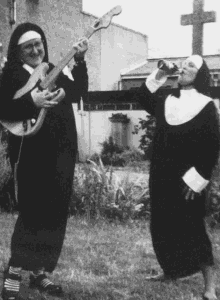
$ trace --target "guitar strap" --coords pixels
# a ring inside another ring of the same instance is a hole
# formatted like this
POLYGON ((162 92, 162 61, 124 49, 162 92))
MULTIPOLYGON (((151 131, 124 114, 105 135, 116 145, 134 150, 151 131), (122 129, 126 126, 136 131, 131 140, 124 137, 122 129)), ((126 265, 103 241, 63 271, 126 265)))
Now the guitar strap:
POLYGON ((20 159, 21 152, 24 138, 24 134, 21 139, 21 141, 19 149, 18 157, 16 162, 14 166, 14 184, 15 196, 15 200, 18 205, 18 187, 17 172, 20 159))

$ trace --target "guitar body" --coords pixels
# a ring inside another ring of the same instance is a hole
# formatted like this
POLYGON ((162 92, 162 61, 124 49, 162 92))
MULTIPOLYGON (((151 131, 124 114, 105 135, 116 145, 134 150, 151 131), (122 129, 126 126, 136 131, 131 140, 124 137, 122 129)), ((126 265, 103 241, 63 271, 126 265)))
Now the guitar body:
POLYGON ((34 71, 33 73, 24 87, 17 91, 13 98, 13 99, 17 99, 21 97, 25 94, 32 90, 37 84, 39 81, 40 80, 42 81, 46 76, 46 72, 48 71, 49 67, 50 66, 46 63, 41 63, 34 71))
MULTIPOLYGON (((47 89, 50 91, 54 88, 55 82, 57 78, 60 73, 73 57, 76 52, 73 46, 73 48, 61 61, 48 75, 47 72, 50 66, 46 63, 41 63, 34 71, 27 83, 19 90, 15 94, 12 101, 18 101, 24 95, 29 92, 39 84, 39 86, 42 90, 47 89)), ((39 113, 37 119, 27 120, 19 122, 12 122, 0 121, 3 126, 13 134, 19 136, 31 136, 37 133, 41 127, 44 121, 48 109, 42 108, 39 113)), ((90 27, 85 35, 86 38, 90 38, 94 32, 102 28, 106 28, 110 25, 112 17, 121 13, 122 10, 120 6, 116 6, 101 18, 95 21, 94 25, 90 27)), ((57 95, 52 100, 59 102, 65 97, 65 91, 61 88, 56 91, 57 95)))
POLYGON ((47 111, 47 109, 42 108, 38 116, 37 120, 33 119, 34 120, 27 120, 24 122, 11 122, 1 121, 2 125, 13 134, 17 136, 31 136, 37 133, 41 127, 45 118, 47 111))
MULTIPOLYGON (((13 134, 19 136, 31 136, 37 133, 41 127, 44 121, 45 117, 47 113, 47 109, 46 108, 42 108, 39 113, 37 119, 35 119, 27 120, 23 122, 19 121, 20 122, 11 122, 1 121, 2 125, 13 134)), ((47 71, 48 71, 49 67, 47 63, 42 63, 36 68, 26 84, 26 85, 16 92, 13 98, 14 102, 15 101, 24 95, 29 92, 34 88, 35 88, 39 81, 43 81, 45 79, 47 71)), ((53 100, 58 102, 62 100, 64 98, 65 94, 64 90, 61 88, 57 90, 57 94, 53 99, 53 100)))

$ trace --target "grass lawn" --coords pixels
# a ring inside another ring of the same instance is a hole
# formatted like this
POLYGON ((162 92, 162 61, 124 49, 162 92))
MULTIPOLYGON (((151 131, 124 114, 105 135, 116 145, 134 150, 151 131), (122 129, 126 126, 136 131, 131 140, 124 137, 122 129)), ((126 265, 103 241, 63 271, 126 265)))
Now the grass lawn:
MULTIPOLYGON (((109 223, 104 221, 92 222, 88 223, 85 219, 81 218, 71 217, 68 222, 66 237, 61 256, 57 267, 55 271, 51 276, 55 282, 62 284, 65 292, 63 299, 104 300, 112 299, 123 300, 121 299, 137 300, 142 299, 197 300, 201 299, 201 295, 203 290, 203 282, 201 274, 196 275, 187 279, 171 283, 148 282, 145 277, 153 271, 158 272, 160 268, 154 256, 147 222, 142 221, 136 222, 128 222, 124 224, 109 223)), ((0 290, 2 287, 2 273, 8 261, 10 254, 10 239, 16 219, 14 215, 0 214, 0 226, 1 230, 0 249, 1 256, 0 265, 0 290)), ((23 282, 21 290, 21 299, 57 299, 54 297, 50 297, 28 288, 28 272, 23 272, 23 282)), ((219 235, 216 231, 212 236, 216 251, 218 252, 219 235)), ((220 284, 220 276, 217 283, 220 284)))

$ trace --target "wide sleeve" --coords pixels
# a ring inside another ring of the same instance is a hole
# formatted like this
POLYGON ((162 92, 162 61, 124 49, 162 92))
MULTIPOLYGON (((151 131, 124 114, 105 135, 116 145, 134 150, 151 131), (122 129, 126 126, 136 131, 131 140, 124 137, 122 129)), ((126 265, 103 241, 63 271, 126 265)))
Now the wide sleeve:
POLYGON ((24 86, 29 77, 26 73, 21 71, 16 70, 13 72, 7 72, 2 76, 0 84, 0 120, 12 122, 21 121, 33 118, 38 112, 38 108, 35 105, 31 96, 30 92, 26 93, 21 97, 17 99, 13 99, 14 95, 20 88, 24 86))
POLYGON ((198 147, 196 147, 197 150, 194 154, 193 164, 191 168, 184 174, 183 179, 190 188, 196 192, 201 192, 208 184, 212 174, 212 171, 216 164, 218 160, 220 145, 219 122, 219 118, 216 107, 212 101, 207 106, 206 110, 204 114, 204 119, 200 128, 197 134, 198 136, 198 147))
POLYGON ((166 82, 167 78, 167 77, 164 76, 161 80, 156 80, 156 74, 158 70, 157 68, 156 70, 149 75, 146 81, 141 86, 138 91, 136 95, 136 99, 146 111, 150 114, 154 116, 156 115, 156 106, 157 108, 158 101, 161 101, 161 96, 160 98, 157 92, 157 90, 166 82))
POLYGON ((62 87, 65 91, 66 95, 66 99, 68 102, 75 103, 79 103, 81 98, 86 99, 86 98, 88 94, 88 75, 86 63, 85 61, 79 64, 75 64, 73 68, 71 73, 73 79, 71 79, 66 75, 62 72, 58 78, 56 82, 57 87, 62 87))

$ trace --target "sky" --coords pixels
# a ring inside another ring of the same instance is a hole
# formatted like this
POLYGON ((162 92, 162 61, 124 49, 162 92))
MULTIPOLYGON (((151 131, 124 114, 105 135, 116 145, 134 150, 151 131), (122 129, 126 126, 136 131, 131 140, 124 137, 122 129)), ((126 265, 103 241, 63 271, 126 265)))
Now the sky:
MULTIPOLYGON (((170 57, 187 56, 192 53, 192 26, 181 26, 180 22, 182 14, 189 14, 193 12, 193 0, 110 0, 83 0, 83 10, 96 16, 100 17, 115 6, 120 5, 122 8, 122 13, 111 20, 111 21, 147 35, 148 37, 148 58, 170 57)), ((203 46, 203 55, 216 54, 220 54, 220 0, 204 0, 204 11, 216 11, 216 23, 207 23, 204 25, 203 46)))

